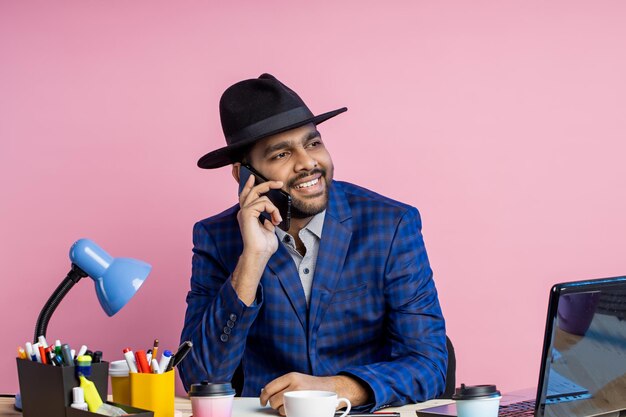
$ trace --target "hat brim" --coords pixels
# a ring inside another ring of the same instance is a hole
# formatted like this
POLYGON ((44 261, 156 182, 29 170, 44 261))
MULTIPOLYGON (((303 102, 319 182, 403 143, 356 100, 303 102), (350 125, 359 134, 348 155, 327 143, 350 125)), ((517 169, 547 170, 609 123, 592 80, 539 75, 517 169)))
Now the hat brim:
POLYGON ((198 167, 205 169, 212 169, 222 167, 238 161, 238 157, 242 149, 252 144, 261 139, 280 133, 311 123, 317 125, 347 110, 346 106, 339 109, 321 114, 275 130, 240 141, 235 144, 226 146, 213 151, 206 154, 199 159, 197 163, 198 167))

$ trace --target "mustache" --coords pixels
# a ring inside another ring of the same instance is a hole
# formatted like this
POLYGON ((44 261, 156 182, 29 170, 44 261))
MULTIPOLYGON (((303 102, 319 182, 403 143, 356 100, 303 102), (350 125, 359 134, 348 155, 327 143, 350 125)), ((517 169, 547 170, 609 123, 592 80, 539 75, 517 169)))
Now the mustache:
POLYGON ((320 174, 322 178, 326 176, 326 169, 322 168, 316 168, 310 171, 298 174, 295 178, 289 180, 286 187, 290 188, 294 186, 297 182, 305 178, 313 175, 320 174))

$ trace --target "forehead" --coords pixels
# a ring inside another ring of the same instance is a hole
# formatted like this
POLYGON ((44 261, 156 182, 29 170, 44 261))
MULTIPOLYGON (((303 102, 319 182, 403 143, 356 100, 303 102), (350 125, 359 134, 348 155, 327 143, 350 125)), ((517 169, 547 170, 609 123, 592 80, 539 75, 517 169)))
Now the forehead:
POLYGON ((285 148, 306 142, 306 141, 320 136, 314 124, 309 124, 270 136, 259 141, 252 147, 250 153, 254 155, 262 155, 267 152, 279 148, 285 148))

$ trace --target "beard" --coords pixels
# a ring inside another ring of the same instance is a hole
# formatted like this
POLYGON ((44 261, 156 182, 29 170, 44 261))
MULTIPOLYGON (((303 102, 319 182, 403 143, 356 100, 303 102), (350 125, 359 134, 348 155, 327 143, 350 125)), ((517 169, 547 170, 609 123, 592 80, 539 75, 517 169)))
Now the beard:
POLYGON ((326 209, 328 204, 328 196, 330 184, 330 180, 332 179, 332 170, 331 173, 331 177, 327 177, 327 171, 323 168, 316 168, 308 172, 303 173, 288 182, 288 189, 291 189, 297 181, 312 175, 321 174, 319 181, 324 181, 325 185, 324 190, 319 194, 302 199, 303 198, 297 198, 292 195, 291 217, 297 219, 308 218, 320 213, 326 209), (322 194, 322 200, 318 199, 322 194), (307 201, 310 199, 314 201, 307 201))

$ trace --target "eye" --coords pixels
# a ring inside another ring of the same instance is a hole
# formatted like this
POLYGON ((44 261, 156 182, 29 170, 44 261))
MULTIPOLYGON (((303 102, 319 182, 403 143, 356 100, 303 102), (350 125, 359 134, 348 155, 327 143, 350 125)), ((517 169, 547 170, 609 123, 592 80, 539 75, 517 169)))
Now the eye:
POLYGON ((271 160, 277 160, 282 159, 288 155, 288 153, 286 152, 282 152, 272 156, 271 160))
POLYGON ((322 140, 316 140, 312 141, 306 146, 311 148, 314 147, 321 146, 324 144, 320 141, 322 140))

